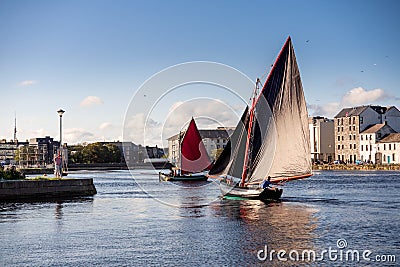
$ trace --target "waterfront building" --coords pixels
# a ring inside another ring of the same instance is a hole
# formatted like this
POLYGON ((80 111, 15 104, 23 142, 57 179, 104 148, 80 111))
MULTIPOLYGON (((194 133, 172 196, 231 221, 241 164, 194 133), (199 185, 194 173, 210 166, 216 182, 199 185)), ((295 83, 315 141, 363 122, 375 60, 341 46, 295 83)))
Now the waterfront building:
POLYGON ((316 117, 309 117, 310 142, 311 146, 311 158, 313 162, 319 161, 328 162, 332 162, 335 158, 335 151, 334 144, 335 146, 334 133, 334 122, 332 119, 328 119, 323 117, 318 116, 316 117))
MULTIPOLYGON (((211 160, 215 160, 216 155, 218 150, 220 151, 225 147, 229 140, 229 136, 234 132, 234 128, 230 127, 218 127, 217 129, 213 129, 199 130, 200 135, 207 152, 211 160)), ((173 164, 177 164, 180 159, 180 142, 184 135, 184 131, 168 138, 168 160, 173 164)))
POLYGON ((377 145, 377 149, 376 158, 377 159, 376 163, 381 164, 399 164, 400 162, 399 155, 400 157, 400 133, 390 133, 379 141, 378 141, 377 145))
POLYGON ((372 125, 360 133, 360 160, 367 163, 377 163, 381 157, 377 154, 378 150, 378 142, 383 138, 391 133, 396 132, 389 125, 385 124, 376 124, 372 125))
POLYGON ((338 160, 350 163, 353 163, 361 159, 360 138, 360 133, 375 124, 386 124, 396 131, 400 129, 400 111, 394 106, 390 107, 374 106, 371 105, 367 106, 361 106, 350 108, 344 108, 335 116, 334 121, 335 143, 335 153, 338 160))
POLYGON ((18 148, 20 147, 28 144, 28 142, 20 142, 17 140, 6 141, 6 139, 2 139, 1 141, 0 139, 0 161, 4 164, 16 163, 15 162, 15 156, 16 156, 18 152, 18 148))
MULTIPOLYGON (((45 166, 53 163, 54 155, 58 152, 60 145, 59 141, 54 141, 54 139, 49 136, 42 138, 32 138, 26 143, 18 148, 18 153, 19 165, 24 166, 45 166)), ((63 152, 63 156, 67 156, 67 153, 63 152)), ((65 146, 66 149, 66 143, 65 146)))

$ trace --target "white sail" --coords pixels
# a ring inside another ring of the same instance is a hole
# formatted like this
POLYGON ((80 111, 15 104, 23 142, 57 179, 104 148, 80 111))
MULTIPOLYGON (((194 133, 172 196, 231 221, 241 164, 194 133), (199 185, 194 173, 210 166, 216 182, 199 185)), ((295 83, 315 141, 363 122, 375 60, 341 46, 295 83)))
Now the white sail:
POLYGON ((260 182, 270 176, 275 181, 290 179, 304 178, 311 175, 311 164, 308 122, 308 115, 299 71, 290 37, 289 37, 282 49, 258 97, 253 103, 252 107, 244 113, 231 140, 210 172, 212 174, 228 174, 237 178, 245 178, 245 183, 255 183, 260 182), (252 132, 247 136, 248 131, 252 132))
MULTIPOLYGON (((260 181, 271 175, 275 180, 307 175, 311 173, 311 164, 307 109, 298 67, 292 44, 289 37, 274 65, 261 93, 260 99, 265 98, 271 108, 275 122, 276 138, 274 136, 273 130, 269 133, 273 134, 266 137, 265 144, 265 149, 260 150, 258 157, 260 157, 258 164, 256 164, 249 180, 252 181, 260 181), (268 153, 271 148, 268 143, 275 141, 275 152, 273 155, 272 166, 269 165, 272 155, 268 153)), ((263 101, 258 101, 256 107, 260 106, 261 111, 263 108, 263 101)), ((267 122, 258 122, 261 124, 267 122)))

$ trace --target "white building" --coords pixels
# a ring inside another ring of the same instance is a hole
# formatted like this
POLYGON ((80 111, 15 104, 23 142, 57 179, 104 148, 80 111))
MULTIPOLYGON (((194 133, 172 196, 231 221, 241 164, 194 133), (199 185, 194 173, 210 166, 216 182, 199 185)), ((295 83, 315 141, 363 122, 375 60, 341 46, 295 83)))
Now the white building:
MULTIPOLYGON (((360 133, 375 124, 386 124, 392 127, 396 131, 400 131, 400 111, 394 106, 390 107, 374 106, 370 105, 368 106, 361 106, 350 108, 344 108, 334 117, 335 145, 335 153, 338 160, 351 163, 361 160, 361 140, 360 133)), ((369 153, 367 159, 369 161, 369 153)), ((372 159, 373 161, 373 155, 371 155, 372 159)))
MULTIPOLYGON (((200 135, 209 157, 210 157, 211 161, 215 159, 214 156, 217 149, 224 149, 229 140, 229 136, 234 132, 234 128, 217 127, 217 129, 199 130, 200 135)), ((169 149, 168 160, 173 164, 177 164, 180 160, 180 142, 184 135, 183 131, 180 138, 178 133, 177 134, 168 138, 168 151, 169 149)))
POLYGON ((378 149, 377 156, 377 163, 386 164, 399 164, 400 162, 399 155, 400 157, 400 133, 391 133, 378 142, 377 151, 378 149))
POLYGON ((390 134, 395 132, 391 127, 386 124, 376 124, 372 125, 360 133, 360 160, 364 162, 371 163, 376 163, 379 158, 377 153, 379 140, 390 134))
POLYGON ((310 142, 311 148, 311 158, 314 162, 320 160, 326 162, 332 162, 335 158, 335 150, 334 143, 335 145, 334 134, 334 121, 323 117, 309 117, 310 142))

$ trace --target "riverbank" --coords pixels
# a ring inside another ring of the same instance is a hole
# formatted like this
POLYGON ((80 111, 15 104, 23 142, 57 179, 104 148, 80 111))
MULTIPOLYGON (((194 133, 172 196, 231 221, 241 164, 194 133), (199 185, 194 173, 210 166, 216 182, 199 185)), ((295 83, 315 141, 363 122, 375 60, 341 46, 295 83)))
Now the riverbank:
MULTIPOLYGON (((89 164, 68 164, 68 171, 91 170, 99 170, 103 171, 112 170, 126 170, 129 168, 123 163, 93 163, 89 164)), ((157 162, 153 163, 147 162, 149 163, 144 163, 132 165, 130 169, 168 169, 172 166, 171 163, 159 163, 157 162)), ((18 168, 17 170, 27 175, 35 175, 50 174, 54 173, 54 168, 18 168)))
POLYGON ((362 164, 358 165, 350 164, 323 164, 319 165, 313 165, 312 168, 314 170, 362 170, 388 170, 386 171, 400 170, 400 165, 398 164, 387 164, 383 165, 373 164, 362 164))
POLYGON ((31 200, 43 198, 56 198, 80 196, 90 196, 96 194, 97 191, 93 183, 93 179, 89 178, 81 179, 61 179, 49 178, 47 179, 42 179, 8 180, 0 181, 0 201, 31 200))

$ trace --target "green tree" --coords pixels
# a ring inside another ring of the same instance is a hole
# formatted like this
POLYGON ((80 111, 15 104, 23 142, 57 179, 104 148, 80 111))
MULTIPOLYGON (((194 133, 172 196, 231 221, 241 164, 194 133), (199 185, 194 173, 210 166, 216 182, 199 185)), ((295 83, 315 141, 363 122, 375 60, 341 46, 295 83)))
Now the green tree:
POLYGON ((71 146, 69 150, 70 152, 70 159, 72 163, 117 163, 121 162, 121 151, 116 145, 112 144, 104 144, 97 142, 98 143, 93 143, 86 146, 71 146))

